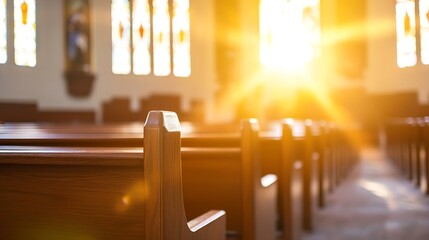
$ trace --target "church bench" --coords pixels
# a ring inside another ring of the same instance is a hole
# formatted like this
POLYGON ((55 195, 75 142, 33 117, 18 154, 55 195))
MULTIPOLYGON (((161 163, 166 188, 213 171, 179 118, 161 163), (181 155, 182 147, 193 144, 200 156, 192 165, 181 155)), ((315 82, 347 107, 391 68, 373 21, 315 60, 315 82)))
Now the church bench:
MULTIPOLYGON (((278 223, 278 229, 282 240, 291 240, 302 239, 303 222, 303 210, 304 206, 303 199, 303 165, 301 159, 296 158, 296 153, 298 152, 297 143, 299 137, 293 135, 293 126, 285 122, 276 125, 275 130, 271 129, 270 130, 265 129, 261 134, 260 142, 261 146, 262 166, 263 173, 273 173, 277 175, 279 184, 278 209, 279 216, 278 223)), ((270 124, 272 129, 274 125, 270 124)))
MULTIPOLYGON (((291 205, 289 201, 296 200, 297 197, 301 199, 302 211, 296 215, 293 219, 302 218, 301 224, 303 229, 312 232, 314 223, 314 210, 325 206, 326 195, 333 190, 336 185, 340 183, 340 179, 345 177, 355 163, 357 158, 357 154, 355 148, 348 138, 352 135, 359 131, 359 127, 353 125, 341 126, 326 122, 306 120, 307 121, 299 121, 291 119, 286 119, 282 122, 272 123, 266 128, 266 132, 262 134, 261 142, 263 155, 270 157, 270 161, 264 161, 264 163, 275 163, 274 166, 265 165, 267 169, 263 172, 273 172, 279 176, 279 183, 282 194, 288 201, 281 200, 282 206, 289 209, 291 205), (284 188, 282 184, 296 189, 302 188, 301 196, 298 195, 296 190, 284 188), (290 184, 291 179, 295 182, 290 184), (282 163, 284 167, 279 167, 282 163), (295 195, 287 195, 293 193, 295 195)), ((294 233, 299 231, 296 220, 292 225, 286 221, 281 224, 285 224, 281 229, 291 229, 292 231, 286 234, 285 239, 299 239, 294 233)), ((289 217, 292 215, 282 214, 281 217, 289 217)))
MULTIPOLYGON (((327 191, 327 187, 326 180, 319 177, 326 176, 319 173, 319 167, 319 163, 324 155, 325 146, 322 140, 321 134, 317 131, 317 127, 310 124, 307 130, 307 135, 304 130, 298 131, 292 135, 292 129, 300 127, 296 124, 293 126, 285 122, 279 126, 271 126, 261 132, 259 137, 261 164, 263 174, 273 173, 279 177, 278 211, 279 217, 278 227, 282 232, 281 239, 301 239, 301 228, 311 231, 312 227, 313 211, 317 204, 321 205, 323 196, 320 192, 327 191), (314 159, 313 152, 319 152, 319 157, 314 159)), ((192 131, 210 133, 216 131, 207 127, 201 127, 193 126, 192 131)), ((225 136, 224 143, 228 136, 234 136, 233 130, 228 130, 230 134, 225 136)), ((187 144, 198 144, 198 142, 193 143, 189 142, 187 144)), ((326 171, 327 167, 320 168, 326 171)))
POLYGON ((225 231, 226 219, 224 211, 210 211, 187 223, 184 210, 180 153, 180 127, 175 114, 166 112, 154 112, 149 115, 145 128, 144 147, 130 152, 119 149, 106 148, 102 149, 90 148, 0 146, 0 211, 2 215, 0 222, 0 235, 2 239, 141 239, 225 239, 225 231))
MULTIPOLYGON (((182 162, 185 205, 187 217, 195 217, 200 209, 207 207, 216 206, 227 211, 227 227, 230 239, 275 239, 275 204, 277 191, 275 181, 269 182, 270 177, 262 177, 257 171, 255 155, 255 123, 243 123, 243 134, 204 134, 189 134, 182 138, 182 150, 181 154, 182 162), (261 185, 261 181, 265 181, 266 186, 261 185), (201 175, 202 171, 206 174, 201 175)), ((108 138, 124 141, 119 133, 114 138, 112 134, 71 134, 67 129, 66 134, 62 134, 62 129, 57 129, 48 134, 36 134, 33 139, 24 138, 25 130, 21 139, 16 138, 11 142, 21 143, 14 140, 24 140, 26 145, 44 145, 91 146, 91 148, 102 146, 107 147, 119 145, 110 143, 108 138), (96 144, 88 144, 91 140, 96 144)), ((132 151, 132 149, 121 147, 125 151, 132 151)), ((135 134, 131 141, 138 143, 135 139, 135 134)), ((129 146, 129 144, 119 144, 121 146, 129 146)))
POLYGON ((314 124, 298 121, 289 119, 279 123, 273 123, 269 126, 261 139, 261 144, 265 158, 264 164, 265 172, 273 172, 279 175, 279 182, 281 185, 281 196, 279 200, 282 204, 279 207, 280 212, 284 212, 280 218, 280 227, 283 231, 283 235, 284 239, 300 239, 302 234, 301 229, 308 231, 312 231, 314 218, 314 209, 318 208, 319 197, 321 192, 319 184, 319 173, 321 154, 317 156, 315 153, 319 150, 315 140, 318 132, 313 130, 314 124))
MULTIPOLYGON (((260 137, 261 151, 260 155, 262 168, 269 170, 263 174, 274 173, 281 176, 279 183, 282 187, 279 194, 278 205, 280 224, 280 228, 283 232, 283 239, 300 239, 302 225, 299 221, 304 220, 308 226, 311 221, 312 209, 316 199, 316 170, 308 171, 305 181, 305 203, 301 203, 302 199, 302 168, 300 167, 304 156, 290 156, 294 147, 289 146, 294 144, 302 150, 295 151, 296 153, 305 152, 302 144, 304 135, 295 134, 294 138, 290 132, 290 136, 285 135, 284 139, 277 133, 266 131, 260 137), (280 156, 284 153, 284 159, 279 159, 271 156, 280 156), (300 208, 305 213, 307 217, 303 218, 300 208), (295 158, 299 158, 295 165, 287 165, 295 162, 295 158), (293 137, 295 140, 289 140, 293 137)), ((137 146, 141 144, 138 140, 138 133, 123 132, 123 128, 95 126, 85 126, 77 130, 77 133, 65 127, 45 125, 41 127, 44 131, 41 131, 32 138, 26 138, 26 134, 13 138, 9 138, 9 144, 18 143, 22 144, 51 145, 96 146, 137 146), (91 134, 81 132, 90 132, 91 134), (103 132, 107 134, 99 134, 103 132)), ((198 148, 217 147, 229 148, 234 147, 240 147, 240 138, 239 125, 229 125, 210 126, 204 125, 185 125, 185 132, 182 137, 182 146, 198 148)), ((228 169, 232 167, 218 165, 222 168, 215 166, 219 172, 224 168, 228 169)), ((316 169, 311 160, 307 165, 312 168, 316 169)), ((291 126, 285 124, 284 128, 290 128, 291 126)), ((8 135, 3 135, 6 142, 8 135)), ((184 169, 186 170, 186 162, 184 160, 184 169)), ((220 164, 224 161, 217 160, 220 164)), ((0 143, 2 141, 0 133, 0 143)), ((186 156, 181 158, 185 160, 186 156)), ((184 178, 186 181, 186 174, 184 178)))
POLYGON ((429 194, 429 153, 429 143, 428 126, 429 118, 396 118, 398 119, 393 119, 384 124, 384 129, 386 140, 386 152, 388 156, 401 172, 426 194, 429 194))
MULTIPOLYGON (((339 176, 340 168, 338 162, 334 164, 333 159, 340 159, 340 151, 334 151, 334 145, 340 145, 339 137, 332 137, 327 141, 329 135, 324 132, 332 126, 313 123, 308 125, 306 130, 303 129, 292 135, 291 125, 283 124, 285 129, 280 131, 266 130, 262 132, 260 137, 261 151, 261 163, 264 173, 274 173, 278 175, 280 188, 278 203, 279 207, 280 229, 284 230, 284 239, 299 239, 301 225, 304 225, 305 229, 311 231, 313 223, 313 208, 324 207, 324 196, 329 186, 332 191, 335 179, 335 172, 339 176), (296 156, 287 156, 291 149, 295 149, 296 156), (282 139, 282 131, 290 131, 289 136, 285 132, 282 139), (305 179, 300 179, 304 176, 301 169, 305 170, 305 179), (302 206, 303 217, 299 210, 302 206), (283 154, 285 159, 278 158, 283 154), (300 192, 303 186, 305 193, 300 192), (304 224, 299 223, 301 218, 304 224), (305 168, 299 167, 304 164, 305 168), (327 157, 328 152, 330 157, 327 157)), ((67 144, 86 146, 136 146, 140 143, 135 135, 142 134, 132 128, 124 125, 92 126, 88 125, 78 129, 78 135, 74 134, 73 130, 67 129, 67 126, 63 127, 45 125, 43 129, 49 129, 50 135, 42 136, 41 139, 51 138, 51 142, 38 141, 44 144, 58 144, 62 145, 67 144), (83 130, 96 134, 80 134, 83 130), (109 141, 104 138, 108 135, 109 141)), ((216 126, 198 125, 184 125, 182 137, 182 146, 189 147, 217 147, 240 146, 238 139, 239 134, 237 125, 220 125, 216 126)), ((31 144, 29 139, 25 139, 31 144)))
POLYGON ((229 230, 228 239, 276 239, 276 218, 277 184, 275 175, 263 175, 260 170, 261 159, 259 158, 258 123, 254 118, 242 121, 240 132, 236 127, 234 132, 224 133, 205 131, 198 131, 201 129, 194 129, 182 138, 184 154, 189 153, 186 157, 182 155, 184 178, 185 205, 191 217, 197 213, 202 206, 212 207, 216 206, 226 210, 228 218, 227 230, 229 230), (196 194, 207 197, 203 199, 195 199, 196 194), (192 149, 193 153, 185 150, 192 149), (193 187, 186 188, 193 183, 193 187))

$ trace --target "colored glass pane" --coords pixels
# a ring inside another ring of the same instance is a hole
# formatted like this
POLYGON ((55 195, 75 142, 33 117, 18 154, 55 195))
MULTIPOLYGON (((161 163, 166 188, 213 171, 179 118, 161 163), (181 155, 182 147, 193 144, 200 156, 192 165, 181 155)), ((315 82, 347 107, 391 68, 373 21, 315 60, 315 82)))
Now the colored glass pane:
POLYGON ((189 0, 173 0, 173 17, 172 21, 173 39, 173 73, 175 76, 184 77, 190 76, 191 72, 190 42, 190 27, 189 4, 189 0))
POLYGON ((415 2, 412 0, 398 0, 396 4, 396 21, 397 43, 397 65, 402 68, 416 65, 417 61, 416 50, 416 35, 415 12, 415 2))
POLYGON ((35 0, 14 0, 14 41, 15 59, 15 63, 20 66, 27 66, 34 67, 36 64, 36 11, 35 0))
POLYGON ((149 5, 148 0, 133 0, 133 8, 132 17, 133 21, 132 25, 133 31, 133 73, 140 75, 147 75, 151 73, 151 51, 150 46, 151 42, 150 33, 151 29, 150 16, 150 9, 149 5))
POLYGON ((153 39, 154 73, 157 76, 165 76, 169 75, 171 71, 170 50, 170 22, 169 5, 168 0, 153 0, 153 39))
POLYGON ((128 0, 112 0, 111 10, 112 28, 112 69, 113 73, 118 74, 129 74, 131 71, 131 50, 130 46, 131 42, 130 23, 130 5, 128 0))

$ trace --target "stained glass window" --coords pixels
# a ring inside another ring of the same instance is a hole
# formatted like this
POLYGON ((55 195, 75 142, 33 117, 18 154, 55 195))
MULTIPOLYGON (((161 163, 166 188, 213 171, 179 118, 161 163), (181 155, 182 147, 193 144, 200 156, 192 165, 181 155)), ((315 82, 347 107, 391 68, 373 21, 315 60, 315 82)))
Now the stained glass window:
POLYGON ((132 25, 133 31, 133 73, 140 75, 147 75, 151 73, 151 59, 150 46, 151 42, 150 33, 151 29, 150 16, 150 8, 148 0, 133 0, 133 6, 132 17, 133 21, 132 25))
POLYGON ((174 76, 183 77, 190 76, 191 72, 190 41, 190 29, 189 0, 112 0, 112 44, 113 50, 112 59, 113 72, 116 74, 130 74, 131 72, 137 75, 148 75, 152 73, 156 76, 168 76, 173 72, 174 76))
POLYGON ((2 64, 6 63, 7 59, 7 30, 6 11, 6 0, 0 0, 0 64, 2 64))
POLYGON ((154 48, 154 74, 157 76, 165 76, 169 75, 171 71, 170 56, 170 22, 169 5, 168 0, 153 0, 153 34, 154 42, 153 40, 154 48))
POLYGON ((396 20, 397 42, 397 65, 402 68, 416 65, 417 61, 416 50, 416 35, 415 12, 415 2, 412 0, 397 0, 396 7, 396 20))
POLYGON ((130 45, 131 41, 130 26, 130 5, 128 0, 112 0, 112 65, 112 69, 113 73, 118 74, 127 74, 131 72, 131 50, 130 45))
POLYGON ((15 59, 15 63, 20 66, 27 66, 34 67, 36 64, 36 11, 35 0, 14 0, 14 37, 15 59))
POLYGON ((263 66, 271 68, 290 69, 296 69, 310 62, 316 57, 320 55, 320 19, 319 0, 260 0, 260 61, 263 66))
POLYGON ((189 5, 189 0, 173 0, 173 17, 172 21, 173 33, 173 72, 175 76, 185 77, 189 76, 191 72, 190 51, 190 28, 189 5))
POLYGON ((429 64, 429 0, 420 0, 420 7, 419 5, 420 13, 420 20, 421 48, 421 59, 423 64, 429 64))

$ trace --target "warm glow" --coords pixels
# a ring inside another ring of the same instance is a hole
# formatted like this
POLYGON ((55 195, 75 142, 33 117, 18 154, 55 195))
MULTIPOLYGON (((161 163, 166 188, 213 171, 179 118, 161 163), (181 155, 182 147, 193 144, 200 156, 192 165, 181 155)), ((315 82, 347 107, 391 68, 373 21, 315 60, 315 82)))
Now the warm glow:
POLYGON ((112 69, 113 73, 118 74, 129 74, 131 71, 131 66, 130 31, 130 5, 128 0, 112 0, 111 10, 112 28, 112 69))
POLYGON ((14 0, 14 38, 15 60, 16 65, 23 66, 36 67, 36 11, 35 0, 14 0))
POLYGON ((7 27, 6 8, 6 0, 0 0, 0 64, 2 64, 6 63, 7 59, 7 27))
POLYGON ((413 66, 417 64, 416 47, 416 34, 415 11, 415 2, 412 0, 397 0, 396 9, 396 21, 397 43, 397 64, 400 68, 413 66))
POLYGON ((147 188, 144 181, 138 181, 133 184, 127 191, 118 201, 115 207, 116 211, 116 212, 121 213, 125 212, 131 209, 137 205, 143 204, 145 199, 147 195, 146 190, 147 188))
POLYGON ((260 5, 260 61, 263 66, 269 69, 281 70, 287 72, 299 72, 304 71, 306 66, 317 57, 320 55, 320 13, 318 0, 307 0, 303 1, 295 0, 261 0, 260 5))

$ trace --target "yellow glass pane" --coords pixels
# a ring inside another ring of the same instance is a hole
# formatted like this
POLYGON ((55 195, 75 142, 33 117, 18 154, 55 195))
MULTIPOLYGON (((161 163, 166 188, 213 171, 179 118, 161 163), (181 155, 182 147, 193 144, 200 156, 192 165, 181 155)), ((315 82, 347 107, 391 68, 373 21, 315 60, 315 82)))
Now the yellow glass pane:
POLYGON ((396 21, 397 43, 397 64, 400 68, 413 66, 417 64, 416 47, 416 35, 415 12, 415 2, 412 0, 398 0, 396 4, 396 21))
POLYGON ((112 72, 116 74, 129 74, 131 71, 131 50, 130 46, 131 42, 130 23, 130 5, 128 0, 112 0, 111 10, 112 28, 112 72))
POLYGON ((36 11, 35 0, 14 0, 14 41, 15 59, 15 63, 20 66, 27 66, 34 67, 36 64, 36 16, 35 18, 36 11))
POLYGON ((429 0, 420 0, 420 23, 421 43, 421 60, 423 64, 429 64, 429 0))
POLYGON ((189 4, 189 0, 173 0, 173 17, 172 21, 173 37, 173 75, 180 77, 186 77, 190 76, 191 72, 190 42, 190 27, 189 4))
POLYGON ((155 76, 165 76, 169 75, 171 71, 170 48, 170 18, 168 0, 153 0, 153 38, 154 72, 155 76))
POLYGON ((150 45, 151 41, 150 34, 151 29, 150 20, 150 11, 149 4, 148 0, 133 0, 133 14, 132 12, 133 19, 133 68, 133 72, 138 75, 147 75, 151 73, 151 60, 150 45))
POLYGON ((0 64, 2 64, 6 63, 7 59, 7 29, 6 10, 6 0, 0 0, 0 64))

